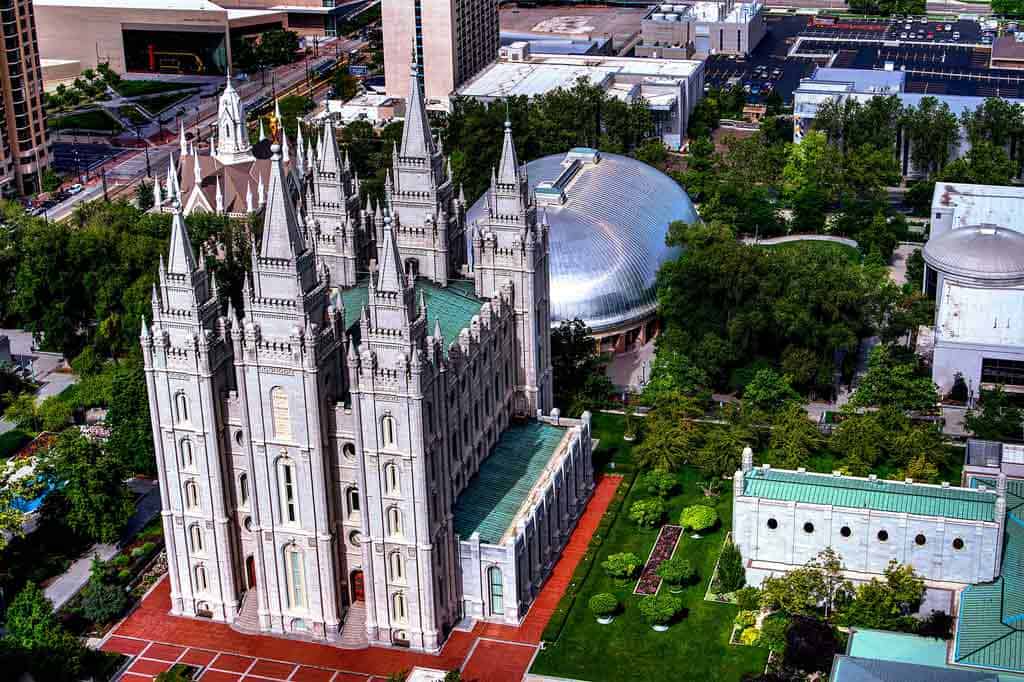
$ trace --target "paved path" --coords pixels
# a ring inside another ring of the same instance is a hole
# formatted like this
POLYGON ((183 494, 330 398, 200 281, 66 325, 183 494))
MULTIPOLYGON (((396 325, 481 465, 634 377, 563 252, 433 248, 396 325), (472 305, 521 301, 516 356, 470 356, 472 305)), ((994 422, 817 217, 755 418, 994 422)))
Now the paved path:
MULTIPOLYGON (((15 329, 0 329, 0 335, 6 335, 10 341, 10 350, 17 364, 22 365, 31 362, 35 380, 42 385, 36 396, 36 403, 40 403, 49 396, 58 394, 77 381, 76 375, 57 371, 63 363, 63 356, 58 353, 41 352, 37 350, 31 332, 15 329)), ((0 417, 0 434, 14 429, 15 425, 0 417)))
POLYGON ((164 577, 143 600, 138 609, 112 629, 101 649, 136 657, 123 678, 124 682, 147 682, 179 661, 201 667, 200 682, 283 681, 384 682, 390 674, 416 666, 445 670, 461 668, 464 678, 490 682, 520 682, 534 657, 543 632, 621 481, 621 476, 607 475, 600 478, 594 493, 561 556, 520 627, 515 627, 477 622, 471 632, 454 630, 439 655, 416 653, 400 649, 375 647, 359 650, 346 650, 326 645, 259 635, 244 635, 221 623, 169 616, 169 581, 164 577))
POLYGON ((134 491, 145 493, 137 504, 135 513, 128 522, 120 542, 116 544, 95 544, 64 573, 45 588, 45 594, 53 603, 55 609, 59 609, 78 593, 88 581, 93 557, 97 556, 105 562, 115 555, 122 544, 131 540, 160 510, 159 486, 155 482, 134 480, 128 484, 134 491))
POLYGON ((747 244, 756 244, 764 246, 768 246, 803 241, 815 241, 836 243, 853 248, 858 248, 858 242, 852 239, 830 235, 810 234, 796 234, 770 238, 757 238, 745 237, 742 241, 747 244))

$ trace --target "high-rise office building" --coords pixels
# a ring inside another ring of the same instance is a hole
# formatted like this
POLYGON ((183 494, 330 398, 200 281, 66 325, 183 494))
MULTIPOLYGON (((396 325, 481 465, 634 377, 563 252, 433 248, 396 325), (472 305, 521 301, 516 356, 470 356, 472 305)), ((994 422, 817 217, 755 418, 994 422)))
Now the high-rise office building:
POLYGON ((497 58, 499 47, 499 26, 497 0, 382 0, 382 14, 386 86, 388 94, 397 97, 408 97, 410 62, 414 48, 418 64, 422 65, 424 90, 429 104, 445 100, 456 89, 497 58))
POLYGON ((48 164, 47 134, 42 104, 43 88, 32 0, 0 0, 0 22, 4 41, 3 68, 0 72, 0 87, 2 94, 0 101, 3 123, 0 127, 0 192, 5 196, 17 194, 32 194, 40 189, 42 171, 48 164))

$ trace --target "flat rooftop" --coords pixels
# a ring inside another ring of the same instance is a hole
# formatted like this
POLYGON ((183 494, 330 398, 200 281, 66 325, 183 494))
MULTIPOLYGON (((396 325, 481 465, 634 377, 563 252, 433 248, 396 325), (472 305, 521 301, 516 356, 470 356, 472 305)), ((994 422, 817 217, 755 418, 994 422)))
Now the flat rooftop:
POLYGON ((37 6, 58 7, 77 7, 125 10, 166 10, 189 11, 207 11, 225 13, 225 9, 207 0, 34 0, 33 4, 37 6))
POLYGON ((455 529, 461 539, 467 540, 475 533, 479 533, 481 542, 489 544, 499 544, 513 523, 553 457, 562 448, 569 429, 531 420, 525 424, 514 424, 502 434, 492 452, 482 463, 479 471, 459 497, 455 507, 455 529))
POLYGON ((872 510, 975 521, 996 521, 995 510, 996 495, 992 492, 958 487, 947 487, 918 483, 908 484, 903 482, 764 468, 756 468, 746 473, 744 481, 744 495, 766 499, 872 510))
POLYGON ((498 61, 492 64, 458 90, 460 95, 476 97, 536 96, 560 88, 571 88, 579 78, 586 77, 593 83, 606 87, 617 77, 625 77, 650 83, 674 81, 690 77, 701 68, 702 63, 694 60, 657 60, 637 58, 605 57, 596 56, 533 56, 529 62, 498 61))
POLYGON ((611 38, 616 46, 621 46, 640 31, 642 18, 648 13, 647 7, 590 7, 572 6, 523 8, 504 5, 499 12, 500 30, 552 37, 565 37, 577 39, 602 37, 611 38))

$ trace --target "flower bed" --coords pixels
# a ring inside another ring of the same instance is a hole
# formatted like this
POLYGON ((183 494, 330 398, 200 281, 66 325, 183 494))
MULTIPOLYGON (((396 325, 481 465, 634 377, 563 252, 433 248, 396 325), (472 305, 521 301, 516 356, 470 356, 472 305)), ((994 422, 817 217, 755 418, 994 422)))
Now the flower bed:
POLYGON ((42 432, 32 440, 15 453, 14 459, 24 459, 35 455, 41 450, 47 449, 56 442, 57 435, 51 432, 42 432))
POLYGON ((675 525, 664 525, 661 529, 634 590, 634 594, 647 595, 656 594, 660 589, 662 578, 656 572, 661 563, 670 558, 673 554, 683 531, 682 527, 675 525))
MULTIPOLYGON (((735 604, 736 600, 735 593, 717 593, 714 588, 716 584, 718 576, 718 569, 720 558, 720 554, 718 560, 717 558, 711 580, 708 582, 708 586, 704 596, 705 601, 721 603, 735 604)), ((731 541, 731 532, 728 532, 723 540, 722 547, 731 541)))

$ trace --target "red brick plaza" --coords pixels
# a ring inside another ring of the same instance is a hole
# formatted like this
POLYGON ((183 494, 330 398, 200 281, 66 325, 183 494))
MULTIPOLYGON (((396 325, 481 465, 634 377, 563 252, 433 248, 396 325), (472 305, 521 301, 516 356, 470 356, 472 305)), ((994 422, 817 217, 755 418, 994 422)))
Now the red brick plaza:
POLYGON ((135 611, 113 629, 101 647, 105 651, 122 653, 136 657, 122 679, 126 682, 146 682, 178 662, 204 667, 199 679, 208 682, 367 682, 386 679, 389 674, 419 666, 447 670, 461 667, 464 679, 482 682, 520 682, 537 652, 541 634, 570 580, 620 482, 621 476, 604 476, 599 479, 593 495, 563 553, 520 628, 478 622, 471 632, 453 631, 439 655, 427 655, 397 649, 373 647, 361 650, 346 650, 330 646, 272 637, 240 634, 223 624, 169 616, 169 585, 166 578, 157 583, 135 611))

